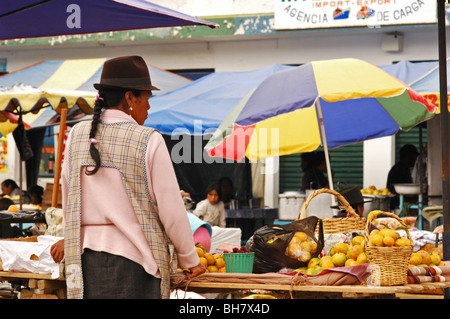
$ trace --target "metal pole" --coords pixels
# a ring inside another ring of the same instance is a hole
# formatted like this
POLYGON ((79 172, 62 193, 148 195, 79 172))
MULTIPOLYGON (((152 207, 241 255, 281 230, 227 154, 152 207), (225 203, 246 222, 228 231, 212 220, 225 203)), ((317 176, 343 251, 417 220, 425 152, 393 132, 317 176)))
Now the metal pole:
MULTIPOLYGON (((440 105, 441 127, 442 160, 442 178, 443 190, 442 194, 443 198, 443 213, 444 219, 443 242, 443 254, 444 260, 449 260, 450 256, 450 192, 450 186, 449 147, 448 113, 447 82, 447 64, 446 60, 447 56, 446 52, 445 5, 446 0, 438 0, 438 27, 439 49, 440 90, 440 105)), ((448 287, 444 291, 444 299, 450 299, 450 292, 448 287)))
POLYGON ((330 162, 328 149, 324 125, 322 112, 319 99, 318 97, 316 104, 316 106, 319 117, 322 140, 324 150, 327 169, 328 180, 329 184, 329 188, 330 190, 334 190, 331 167, 330 162))

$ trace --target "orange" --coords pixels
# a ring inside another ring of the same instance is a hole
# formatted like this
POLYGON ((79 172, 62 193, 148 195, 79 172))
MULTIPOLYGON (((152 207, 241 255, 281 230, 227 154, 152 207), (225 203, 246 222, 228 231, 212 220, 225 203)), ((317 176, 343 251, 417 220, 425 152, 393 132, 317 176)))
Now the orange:
POLYGON ((310 241, 311 253, 311 254, 315 254, 317 251, 317 243, 313 241, 310 241))
POLYGON ((319 265, 320 261, 320 259, 316 257, 311 259, 310 259, 307 266, 309 268, 313 268, 319 265))
POLYGON ((205 253, 204 257, 207 259, 208 265, 213 265, 215 264, 215 260, 214 256, 210 253, 205 253))
POLYGON ((350 258, 346 260, 345 265, 346 266, 352 266, 357 265, 357 264, 356 260, 355 260, 351 258, 350 258))
POLYGON ((375 234, 369 241, 369 243, 373 246, 381 247, 383 246, 383 242, 384 236, 380 234, 375 234))
POLYGON ((223 258, 217 258, 216 261, 216 267, 219 269, 224 267, 225 266, 225 262, 223 258))
POLYGON ((306 251, 302 251, 299 256, 298 259, 298 260, 302 262, 306 262, 310 260, 311 259, 311 255, 310 252, 306 251))
POLYGON ((375 229, 370 232, 370 236, 372 236, 380 233, 380 230, 379 229, 375 229))
POLYGON ((221 273, 226 273, 226 267, 222 267, 218 269, 218 272, 221 273))
POLYGON ((432 263, 436 265, 439 265, 441 263, 441 259, 439 255, 435 253, 433 253, 430 255, 431 263, 432 263))
POLYGON ((383 239, 383 245, 386 247, 390 247, 394 246, 395 242, 394 238, 390 237, 392 236, 386 235, 383 239))
POLYGON ((369 262, 367 257, 365 253, 364 252, 362 253, 358 256, 357 260, 356 260, 358 264, 364 264, 369 262))
POLYGON ((422 256, 420 254, 416 253, 412 253, 412 255, 411 255, 409 263, 414 266, 416 266, 422 263, 422 256))
POLYGON ((208 266, 208 262, 206 258, 204 257, 200 257, 200 261, 206 268, 208 266))
POLYGON ((360 253, 364 252, 364 247, 361 245, 354 245, 352 246, 351 246, 347 254, 350 259, 352 259, 356 260, 360 253))
POLYGON ((353 246, 356 245, 362 245, 360 244, 364 241, 364 237, 359 235, 354 237, 353 236, 351 243, 353 246))
POLYGON ((334 253, 334 254, 339 253, 347 254, 348 249, 348 245, 345 243, 338 243, 333 247, 334 253))
POLYGON ((204 257, 205 253, 205 251, 201 248, 197 246, 196 245, 196 250, 199 257, 204 257))
POLYGON ((385 237, 388 236, 395 240, 398 238, 397 232, 395 230, 387 228, 386 228, 381 231, 385 237))
POLYGON ((423 250, 419 250, 417 253, 422 257, 422 263, 427 265, 431 263, 431 257, 430 253, 427 253, 429 252, 423 250))
POLYGON ((333 255, 331 260, 333 264, 337 267, 339 267, 344 266, 347 259, 346 254, 339 252, 340 253, 336 253, 333 255))
POLYGON ((294 237, 298 238, 300 242, 302 241, 306 241, 308 239, 308 235, 306 233, 302 232, 296 232, 294 236, 294 237))
POLYGON ((331 260, 324 260, 321 266, 324 269, 334 268, 336 267, 331 260))
POLYGON ((331 263, 331 259, 332 257, 328 255, 325 256, 324 255, 321 259, 320 257, 319 265, 323 267, 324 268, 322 265, 327 261, 330 261, 331 263))
POLYGON ((296 243, 292 244, 292 240, 287 249, 287 255, 293 258, 297 258, 299 254, 301 251, 300 243, 296 243))
POLYGON ((218 268, 217 267, 213 265, 209 265, 207 268, 207 271, 210 273, 218 272, 218 268))
POLYGON ((19 210, 17 206, 15 205, 10 205, 8 208, 8 212, 19 212, 19 210))
POLYGON ((311 252, 311 242, 307 241, 304 241, 300 243, 300 249, 306 251, 311 252))

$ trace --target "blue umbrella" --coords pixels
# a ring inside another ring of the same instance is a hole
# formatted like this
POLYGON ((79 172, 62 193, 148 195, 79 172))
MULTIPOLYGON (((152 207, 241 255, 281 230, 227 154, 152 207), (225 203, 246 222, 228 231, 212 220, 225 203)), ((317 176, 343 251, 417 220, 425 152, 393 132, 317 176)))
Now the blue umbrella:
POLYGON ((149 112, 148 117, 144 125, 152 127, 167 135, 176 135, 184 133, 191 135, 203 135, 206 133, 213 133, 228 114, 241 99, 253 90, 266 78, 275 72, 293 67, 275 64, 268 67, 255 70, 238 72, 217 72, 210 74, 184 86, 163 95, 155 96, 150 99, 151 108, 149 112))
POLYGON ((151 28, 197 25, 204 25, 217 28, 217 24, 188 15, 142 0, 22 0, 14 1, 3 1, 0 8, 0 40, 23 38, 80 34, 151 28))
MULTIPOLYGON (((433 69, 438 67, 438 62, 433 61, 425 62, 411 62, 406 60, 402 60, 397 63, 388 65, 382 65, 378 67, 392 75, 406 84, 411 86, 413 82, 425 75, 433 69)), ((421 92, 420 91, 413 87, 417 92, 421 92)))

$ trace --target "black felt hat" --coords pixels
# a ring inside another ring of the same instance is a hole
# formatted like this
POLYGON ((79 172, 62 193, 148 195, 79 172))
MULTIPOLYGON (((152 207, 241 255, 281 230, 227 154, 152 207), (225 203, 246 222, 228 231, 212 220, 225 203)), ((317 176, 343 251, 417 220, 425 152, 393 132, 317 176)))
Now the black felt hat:
MULTIPOLYGON (((352 208, 354 208, 358 205, 362 205, 367 202, 371 202, 373 200, 364 200, 363 196, 359 187, 357 186, 351 186, 343 189, 338 192, 345 198, 352 208)), ((343 205, 342 204, 339 200, 339 205, 336 205, 330 207, 332 208, 338 208, 343 205)))
POLYGON ((143 58, 139 56, 125 56, 121 57, 115 58, 109 60, 104 63, 102 72, 100 82, 93 85, 97 90, 108 89, 116 89, 118 88, 134 90, 159 90, 158 88, 152 85, 148 68, 143 58))

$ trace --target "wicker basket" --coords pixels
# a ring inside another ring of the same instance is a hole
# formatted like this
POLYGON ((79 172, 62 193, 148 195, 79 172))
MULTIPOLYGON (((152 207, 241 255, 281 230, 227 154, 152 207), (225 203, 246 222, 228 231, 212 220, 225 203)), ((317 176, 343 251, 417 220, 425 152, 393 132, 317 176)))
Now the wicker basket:
POLYGON ((371 281, 373 285, 380 286, 388 286, 403 285, 407 283, 407 273, 409 262, 413 249, 412 240, 404 222, 393 213, 378 211, 373 211, 368 216, 365 232, 365 251, 370 264, 372 279, 371 281), (405 227, 407 238, 411 241, 411 245, 406 246, 380 247, 368 245, 369 241, 369 236, 371 221, 380 214, 395 218, 405 227))
POLYGON ((306 218, 306 210, 308 206, 312 199, 320 194, 325 193, 331 194, 337 197, 337 199, 342 203, 343 207, 347 212, 347 217, 339 218, 323 218, 323 230, 324 234, 340 233, 353 231, 356 230, 364 230, 366 225, 364 217, 363 219, 357 214, 355 212, 348 202, 341 194, 336 191, 325 188, 318 190, 314 192, 307 198, 303 204, 297 220, 301 219, 306 218))

